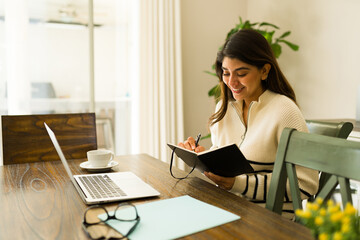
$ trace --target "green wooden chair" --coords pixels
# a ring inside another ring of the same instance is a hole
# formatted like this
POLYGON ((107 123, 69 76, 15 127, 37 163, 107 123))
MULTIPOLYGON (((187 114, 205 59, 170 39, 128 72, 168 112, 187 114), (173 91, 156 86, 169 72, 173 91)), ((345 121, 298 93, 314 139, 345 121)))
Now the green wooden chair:
MULTIPOLYGON (((313 133, 328 136, 340 138, 347 139, 349 135, 353 129, 354 125, 350 122, 329 122, 314 120, 306 120, 306 123, 310 133, 313 133)), ((330 177, 330 175, 326 173, 320 173, 319 184, 319 188, 318 193, 319 193, 327 181, 330 177)), ((309 199, 312 201, 318 195, 316 194, 313 198, 309 199)))
POLYGON ((330 136, 335 137, 346 139, 349 135, 353 129, 354 125, 350 122, 329 122, 314 120, 306 120, 306 123, 310 133, 314 133, 322 135, 330 136))
POLYGON ((281 215, 285 194, 287 178, 289 181, 294 210, 298 209, 302 209, 302 201, 300 197, 300 192, 295 167, 297 165, 305 167, 330 174, 330 177, 317 196, 325 200, 329 199, 333 193, 336 186, 340 183, 340 190, 343 206, 348 202, 352 202, 349 179, 360 180, 360 174, 358 173, 360 168, 360 142, 355 142, 344 139, 337 138, 316 134, 299 132, 294 129, 285 128, 282 133, 275 163, 272 177, 267 197, 266 208, 275 212, 281 215))

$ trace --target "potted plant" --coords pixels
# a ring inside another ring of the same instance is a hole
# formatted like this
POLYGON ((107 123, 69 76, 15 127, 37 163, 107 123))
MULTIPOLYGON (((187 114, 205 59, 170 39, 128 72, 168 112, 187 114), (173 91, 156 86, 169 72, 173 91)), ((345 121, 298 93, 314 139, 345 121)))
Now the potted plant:
POLYGON ((340 239, 345 240, 360 239, 360 216, 359 216, 356 208, 351 204, 347 203, 345 208, 341 211, 340 204, 335 204, 331 199, 325 203, 322 199, 317 198, 314 203, 307 203, 305 211, 298 209, 295 211, 296 215, 300 222, 310 229, 315 239, 324 240, 336 240, 340 239))

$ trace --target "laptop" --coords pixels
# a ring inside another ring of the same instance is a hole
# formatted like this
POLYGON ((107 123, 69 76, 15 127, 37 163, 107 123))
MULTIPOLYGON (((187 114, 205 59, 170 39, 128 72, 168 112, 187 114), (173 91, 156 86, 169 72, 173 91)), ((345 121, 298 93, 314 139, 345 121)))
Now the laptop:
POLYGON ((138 177, 134 173, 130 172, 101 173, 97 174, 73 175, 70 169, 66 159, 62 151, 54 133, 44 121, 44 124, 52 142, 64 166, 67 173, 76 189, 85 203, 89 205, 103 203, 119 201, 139 198, 159 196, 161 194, 138 177))

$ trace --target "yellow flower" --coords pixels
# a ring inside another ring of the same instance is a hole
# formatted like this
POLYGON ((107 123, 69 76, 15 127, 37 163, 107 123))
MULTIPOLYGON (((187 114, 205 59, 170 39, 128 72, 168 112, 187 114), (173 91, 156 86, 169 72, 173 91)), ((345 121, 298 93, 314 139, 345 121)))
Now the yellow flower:
POLYGON ((328 199, 327 206, 330 207, 331 207, 335 205, 333 200, 331 198, 329 201, 328 199))
POLYGON ((328 207, 328 212, 331 214, 333 214, 340 211, 340 205, 333 205, 328 207))
POLYGON ((322 217, 318 216, 315 218, 315 223, 317 226, 321 226, 324 222, 324 219, 322 217))
POLYGON ((330 216, 330 220, 333 222, 337 222, 341 220, 343 216, 343 213, 341 212, 337 212, 335 213, 330 216))
POLYGON ((335 232, 333 236, 333 240, 342 240, 342 234, 339 232, 335 232))
POLYGON ((328 233, 322 233, 320 234, 318 239, 321 240, 328 240, 329 238, 327 234, 328 233))
POLYGON ((344 212, 346 215, 354 215, 356 214, 356 210, 351 203, 348 202, 346 205, 344 212))
POLYGON ((313 203, 307 202, 306 207, 306 209, 316 211, 319 209, 319 205, 317 203, 313 203))
POLYGON ((306 205, 306 209, 311 210, 313 205, 311 202, 307 202, 306 205))
POLYGON ((341 232, 345 233, 349 232, 350 228, 350 224, 342 224, 341 228, 341 232))
POLYGON ((319 205, 315 204, 312 205, 312 210, 314 211, 318 211, 319 209, 319 205))
POLYGON ((305 210, 297 209, 295 212, 295 214, 301 218, 309 219, 311 216, 311 212, 307 210, 305 210))
POLYGON ((321 208, 319 212, 320 216, 324 216, 322 217, 326 216, 326 209, 325 208, 321 208))
POLYGON ((348 203, 343 211, 339 204, 335 204, 332 200, 329 200, 325 206, 321 199, 317 199, 316 202, 310 203, 307 204, 307 208, 304 210, 297 209, 295 212, 297 216, 303 220, 304 224, 312 230, 313 234, 322 232, 317 236, 319 240, 339 240, 351 238, 351 240, 354 236, 357 240, 359 237, 359 231, 358 233, 359 224, 358 223, 360 219, 357 215, 358 210, 354 208, 352 204, 348 203))
POLYGON ((302 216, 304 211, 301 209, 296 209, 295 212, 296 215, 300 217, 302 216))
POLYGON ((318 205, 322 205, 323 203, 323 199, 319 197, 320 198, 316 198, 316 202, 318 205))
POLYGON ((347 216, 346 215, 343 219, 342 217, 342 224, 350 224, 351 219, 347 216))
POLYGON ((309 211, 305 211, 304 210, 303 215, 302 217, 306 219, 309 219, 311 216, 311 212, 309 211))

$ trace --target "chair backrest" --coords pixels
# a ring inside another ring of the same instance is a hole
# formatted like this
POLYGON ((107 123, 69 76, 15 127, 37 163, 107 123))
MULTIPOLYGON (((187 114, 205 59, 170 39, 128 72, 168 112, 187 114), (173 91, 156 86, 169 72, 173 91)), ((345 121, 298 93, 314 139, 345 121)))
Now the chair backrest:
POLYGON ((349 183, 349 179, 360 180, 360 174, 358 173, 360 168, 360 142, 355 142, 344 139, 337 138, 316 134, 299 132, 294 129, 285 128, 281 136, 273 172, 267 198, 266 207, 268 209, 281 214, 285 193, 286 181, 289 179, 291 193, 294 209, 302 209, 302 203, 295 169, 295 165, 301 166, 331 174, 330 178, 317 195, 325 200, 331 196, 336 186, 340 183, 340 189, 343 205, 351 201, 351 192, 349 183))
POLYGON ((353 124, 350 122, 329 122, 313 120, 306 120, 306 123, 310 133, 314 133, 329 136, 335 137, 342 138, 346 139, 349 135, 353 129, 353 124))
POLYGON ((73 159, 86 158, 87 151, 97 149, 96 126, 95 113, 80 113, 72 114, 26 115, 2 116, 3 161, 5 165, 10 164, 59 160, 58 156, 44 126, 44 121, 53 130, 64 153, 66 159, 73 159))
MULTIPOLYGON (((354 125, 350 122, 329 122, 314 120, 306 120, 306 123, 310 133, 320 134, 322 135, 347 139, 349 135, 353 129, 354 125)), ((319 185, 318 192, 315 196, 321 191, 323 187, 330 177, 330 175, 326 173, 320 173, 319 185)), ((341 159, 338 160, 341 161, 341 159)))

